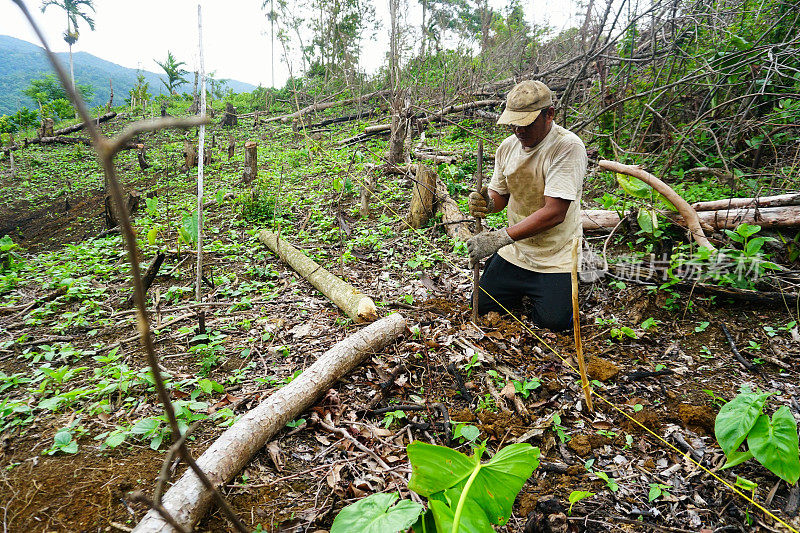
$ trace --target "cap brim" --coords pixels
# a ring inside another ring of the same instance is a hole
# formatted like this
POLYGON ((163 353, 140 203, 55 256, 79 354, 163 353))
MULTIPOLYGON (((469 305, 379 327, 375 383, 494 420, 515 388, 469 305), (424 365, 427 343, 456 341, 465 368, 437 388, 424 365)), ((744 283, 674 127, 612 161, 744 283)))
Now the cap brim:
POLYGON ((507 109, 505 109, 498 120, 496 124, 504 124, 520 126, 526 126, 534 122, 541 112, 541 109, 532 112, 520 111, 514 111, 507 109))

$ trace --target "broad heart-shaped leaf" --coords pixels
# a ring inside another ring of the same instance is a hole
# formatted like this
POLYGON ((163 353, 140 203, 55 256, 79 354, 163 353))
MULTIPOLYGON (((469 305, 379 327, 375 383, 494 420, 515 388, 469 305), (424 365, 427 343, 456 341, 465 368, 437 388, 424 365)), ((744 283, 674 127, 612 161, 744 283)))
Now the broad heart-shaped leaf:
POLYGON ((646 209, 642 208, 638 210, 637 218, 637 222, 639 226, 644 232, 652 234, 657 227, 657 216, 654 210, 646 209))
POLYGON ((721 408, 715 420, 715 436, 726 456, 737 450, 743 442, 761 414, 765 402, 770 393, 741 393, 721 408))
POLYGON ((460 494, 464 489, 468 479, 475 469, 480 468, 469 488, 464 508, 477 506, 482 509, 491 523, 502 525, 508 520, 515 499, 522 486, 538 465, 539 449, 523 443, 508 446, 499 451, 489 462, 480 465, 479 454, 470 458, 452 449, 416 441, 408 446, 407 451, 412 467, 412 477, 409 483, 409 488, 426 497, 439 491, 451 488, 455 490, 446 492, 448 499, 455 498, 451 506, 454 513, 460 494))
POLYGON ((722 470, 736 466, 754 457, 750 450, 742 452, 738 451, 734 451, 727 456, 727 460, 724 466, 719 470, 722 470))
MULTIPOLYGON (((486 515, 482 509, 476 505, 465 504, 462 510, 457 533, 493 533, 494 530, 486 515)), ((436 500, 429 501, 429 506, 432 512, 436 525, 437 532, 444 533, 451 533, 457 504, 457 498, 452 504, 452 508, 442 501, 436 500)))
POLYGON ((413 525, 424 510, 421 504, 407 500, 400 501, 397 505, 393 506, 399 497, 398 493, 376 493, 344 508, 336 517, 332 525, 331 533, 347 533, 352 532, 375 533, 391 533, 404 532, 413 525))
POLYGON ((797 424, 788 407, 782 406, 774 414, 771 421, 767 415, 760 416, 750 432, 747 439, 748 446, 754 457, 768 469, 791 485, 797 482, 800 477, 800 452, 798 448, 798 441, 797 424))
POLYGON ((442 491, 455 485, 469 476, 479 463, 479 458, 470 457, 450 448, 432 445, 417 440, 407 446, 407 453, 412 466, 412 475, 408 485, 409 489, 424 497, 428 497, 435 493, 442 491))

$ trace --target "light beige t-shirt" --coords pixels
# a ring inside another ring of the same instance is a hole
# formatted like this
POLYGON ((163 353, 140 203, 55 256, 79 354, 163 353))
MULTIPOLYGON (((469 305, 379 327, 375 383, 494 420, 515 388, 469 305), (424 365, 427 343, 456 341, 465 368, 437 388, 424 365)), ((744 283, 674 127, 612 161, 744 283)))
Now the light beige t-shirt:
POLYGON ((588 160, 584 144, 577 135, 554 123, 548 135, 537 145, 529 149, 523 147, 515 135, 511 135, 503 141, 496 151, 493 177, 488 187, 502 195, 510 195, 507 210, 509 226, 516 224, 544 205, 544 196, 555 197, 572 201, 563 222, 552 228, 499 249, 499 255, 513 264, 532 271, 547 273, 571 271, 571 255, 573 238, 583 236, 580 214, 580 201, 588 160))

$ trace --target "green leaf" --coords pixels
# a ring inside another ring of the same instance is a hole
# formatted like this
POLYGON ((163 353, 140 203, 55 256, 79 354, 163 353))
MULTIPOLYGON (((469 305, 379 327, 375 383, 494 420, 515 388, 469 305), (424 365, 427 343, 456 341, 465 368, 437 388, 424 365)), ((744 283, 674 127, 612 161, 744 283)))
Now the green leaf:
POLYGON ((745 51, 751 48, 752 44, 743 38, 737 35, 733 35, 731 38, 731 43, 740 51, 745 51))
POLYGON ((760 225, 752 225, 745 223, 743 223, 736 227, 735 231, 742 237, 747 238, 757 233, 762 229, 760 225))
POLYGON ((78 449, 78 445, 77 441, 72 440, 74 441, 72 441, 66 445, 61 447, 60 450, 65 453, 73 454, 77 453, 78 449))
POLYGON ((417 493, 427 497, 434 493, 453 487, 458 491, 463 490, 469 476, 478 469, 467 495, 468 501, 464 503, 464 508, 476 505, 482 508, 491 523, 502 525, 508 520, 516 496, 539 463, 539 449, 524 443, 514 444, 503 448, 487 463, 481 464, 479 459, 484 450, 479 447, 474 456, 470 457, 448 448, 415 441, 406 448, 412 467, 412 476, 408 486, 417 493))
POLYGON ((618 173, 615 173, 616 178, 621 188, 628 194, 637 198, 647 199, 651 197, 652 188, 648 184, 637 178, 618 173))
POLYGON ((569 509, 568 514, 571 514, 571 511, 574 504, 583 499, 588 498, 594 496, 595 493, 588 491, 572 491, 568 498, 570 505, 569 509))
POLYGON ((747 439, 748 446, 754 457, 769 470, 791 485, 797 482, 800 477, 800 453, 798 449, 798 441, 797 424, 788 407, 782 406, 774 414, 771 421, 767 415, 760 416, 751 430, 747 439))
POLYGON ((192 244, 196 243, 198 239, 199 229, 198 214, 196 210, 189 214, 185 214, 182 219, 182 225, 179 229, 181 235, 188 244, 192 244))
POLYGON ((160 426, 160 421, 154 418, 146 418, 139 421, 131 428, 130 432, 133 434, 143 435, 148 434, 156 430, 160 426))
POLYGON ((405 499, 394 505, 399 497, 398 493, 376 493, 346 507, 336 516, 331 529, 331 533, 361 532, 366 533, 391 533, 404 532, 415 523, 424 510, 420 504, 405 499))
POLYGON ((722 470, 736 466, 754 457, 750 450, 742 452, 738 451, 734 451, 727 456, 727 460, 725 464, 721 469, 722 470))
POLYGON ((461 428, 461 436, 470 442, 474 442, 478 438, 480 434, 480 430, 475 426, 471 425, 468 425, 461 428))
POLYGON ((765 403, 770 393, 741 393, 721 408, 715 420, 715 435, 720 446, 727 456, 738 449, 743 442, 761 414, 765 403))
POLYGON ((147 232, 147 238, 148 242, 150 245, 154 245, 156 241, 156 239, 158 232, 158 228, 154 227, 147 232))
POLYGON ((431 445, 419 441, 415 441, 407 446, 407 453, 412 466, 412 475, 408 485, 409 489, 425 497, 444 490, 453 486, 469 477, 478 462, 474 457, 470 458, 459 452, 446 447, 431 445))
POLYGON ((638 210, 637 218, 637 222, 639 226, 644 232, 652 234, 657 227, 657 216, 654 210, 646 209, 642 208, 638 210))
MULTIPOLYGON (((460 518, 457 533, 493 533, 494 530, 487 516, 479 506, 464 504, 460 518)), ((436 528, 438 532, 451 533, 453 526, 455 508, 457 504, 457 499, 452 502, 452 508, 442 501, 434 500, 429 501, 429 506, 431 510, 436 524, 436 528)))
POLYGON ((54 438, 54 442, 55 446, 61 448, 69 444, 72 440, 72 435, 70 431, 65 429, 62 429, 55 434, 54 438))
POLYGON ((111 448, 115 448, 120 445, 124 441, 126 437, 125 433, 121 432, 120 433, 116 433, 108 436, 105 441, 106 445, 111 448))
POLYGON ((658 483, 651 483, 649 492, 648 497, 648 501, 652 502, 653 501, 662 495, 662 490, 658 483))
POLYGON ((760 251, 763 246, 769 239, 768 237, 756 237, 749 240, 745 248, 745 255, 750 256, 754 256, 760 251))

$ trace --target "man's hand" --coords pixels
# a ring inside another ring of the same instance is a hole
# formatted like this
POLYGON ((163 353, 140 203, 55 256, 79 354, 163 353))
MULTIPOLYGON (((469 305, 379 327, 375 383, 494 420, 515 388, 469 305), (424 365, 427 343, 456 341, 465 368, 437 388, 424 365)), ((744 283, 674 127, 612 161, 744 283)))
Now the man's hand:
POLYGON ((480 193, 476 192, 470 193, 468 200, 469 214, 474 217, 485 218, 488 213, 494 212, 495 208, 494 202, 488 191, 488 187, 484 186, 480 193))
POLYGON ((506 229, 499 230, 481 233, 468 240, 466 244, 469 254, 470 268, 477 264, 480 260, 493 254, 503 247, 514 242, 508 234, 506 229))

